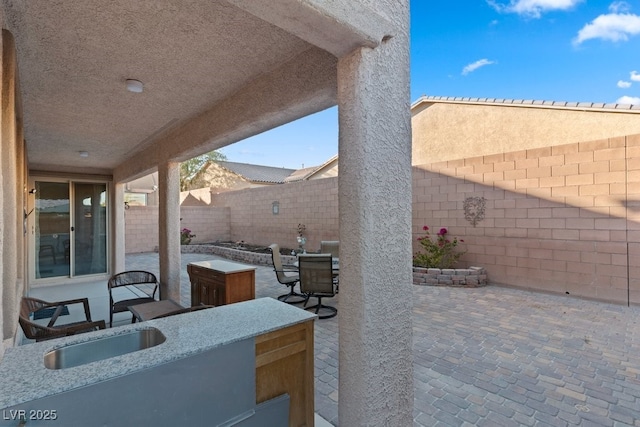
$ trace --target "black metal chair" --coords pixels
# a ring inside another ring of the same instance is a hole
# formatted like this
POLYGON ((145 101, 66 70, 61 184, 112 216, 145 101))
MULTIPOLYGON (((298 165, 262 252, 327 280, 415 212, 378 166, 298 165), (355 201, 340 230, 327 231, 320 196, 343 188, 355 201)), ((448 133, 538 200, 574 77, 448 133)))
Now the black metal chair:
POLYGON ((278 282, 287 286, 290 288, 289 293, 278 296, 277 299, 290 304, 297 304, 307 301, 304 295, 295 292, 295 286, 299 281, 299 277, 297 270, 294 266, 283 266, 280 254, 280 249, 278 244, 273 244, 269 246, 272 253, 272 261, 278 282))
POLYGON ((314 311, 320 319, 324 319, 333 317, 337 315, 337 308, 322 304, 322 298, 329 298, 335 296, 335 286, 333 278, 333 271, 332 258, 330 254, 300 254, 298 258, 299 268, 300 284, 301 292, 306 295, 305 310, 314 311), (312 297, 318 298, 318 302, 315 306, 306 307, 307 301, 312 297))
POLYGON ((92 321, 88 299, 84 298, 63 301, 49 302, 34 298, 24 296, 21 300, 19 322, 24 333, 27 338, 36 340, 37 342, 45 340, 87 332, 106 328, 104 320, 96 321, 92 321), (85 320, 71 323, 55 325, 65 307, 73 304, 83 304, 85 320), (47 325, 40 324, 32 320, 31 315, 41 310, 54 308, 51 318, 47 325))
MULTIPOLYGON (((158 282, 156 276, 152 273, 145 271, 133 270, 119 273, 112 276, 108 282, 108 286, 110 305, 110 321, 109 326, 112 327, 113 317, 114 313, 124 312, 128 311, 128 307, 135 305, 156 301, 155 296, 158 289, 158 282), (127 287, 132 286, 137 287, 140 285, 150 285, 153 289, 151 296, 147 292, 147 297, 140 297, 128 299, 114 300, 113 290, 119 287, 127 287)), ((135 316, 132 315, 132 324, 135 320, 135 316)))

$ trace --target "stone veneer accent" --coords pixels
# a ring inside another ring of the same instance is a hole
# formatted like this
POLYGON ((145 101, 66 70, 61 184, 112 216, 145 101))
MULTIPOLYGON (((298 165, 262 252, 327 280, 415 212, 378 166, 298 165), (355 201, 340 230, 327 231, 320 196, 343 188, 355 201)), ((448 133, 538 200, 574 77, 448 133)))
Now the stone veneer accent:
POLYGON ((470 267, 467 269, 447 269, 429 268, 413 267, 413 284, 425 286, 454 286, 475 287, 486 286, 488 283, 488 277, 485 269, 481 267, 470 267))
MULTIPOLYGON (((256 265, 260 265, 273 266, 271 253, 265 254, 217 246, 210 244, 196 244, 194 245, 181 245, 181 253, 214 254, 231 260, 256 265)), ((281 255, 282 263, 285 264, 292 264, 296 261, 296 257, 294 256, 281 255)))

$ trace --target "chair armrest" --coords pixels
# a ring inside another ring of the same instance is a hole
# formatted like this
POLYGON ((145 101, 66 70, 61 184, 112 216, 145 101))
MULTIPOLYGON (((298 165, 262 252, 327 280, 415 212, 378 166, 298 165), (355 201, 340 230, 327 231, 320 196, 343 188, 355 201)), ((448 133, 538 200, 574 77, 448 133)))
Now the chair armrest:
POLYGON ((90 322, 92 321, 90 311, 89 303, 87 298, 79 298, 70 300, 58 301, 53 304, 47 305, 50 307, 57 307, 49 322, 48 327, 53 327, 58 318, 62 312, 65 305, 79 304, 83 304, 85 315, 86 321, 90 322))
POLYGON ((85 322, 68 326, 63 325, 59 328, 64 331, 66 335, 73 335, 78 332, 82 332, 86 331, 91 328, 106 329, 106 324, 104 320, 99 320, 101 321, 85 322))
POLYGON ((296 268, 288 269, 284 268, 281 270, 275 269, 273 270, 277 273, 298 273, 299 271, 300 270, 296 268))
POLYGON ((285 270, 290 269, 288 270, 293 270, 298 271, 298 267, 294 264, 283 264, 283 269, 285 270))

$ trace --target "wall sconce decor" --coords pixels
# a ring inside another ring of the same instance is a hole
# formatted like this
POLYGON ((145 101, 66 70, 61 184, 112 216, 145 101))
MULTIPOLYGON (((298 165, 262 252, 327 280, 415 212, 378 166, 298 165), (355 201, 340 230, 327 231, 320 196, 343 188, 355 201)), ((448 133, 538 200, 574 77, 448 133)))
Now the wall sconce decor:
POLYGON ((279 213, 280 208, 279 207, 279 203, 278 201, 274 201, 272 204, 272 211, 273 215, 278 215, 279 213))
POLYGON ((485 215, 486 203, 486 199, 483 197, 467 197, 464 201, 463 207, 465 219, 472 224, 473 227, 477 227, 475 226, 484 219, 485 215))

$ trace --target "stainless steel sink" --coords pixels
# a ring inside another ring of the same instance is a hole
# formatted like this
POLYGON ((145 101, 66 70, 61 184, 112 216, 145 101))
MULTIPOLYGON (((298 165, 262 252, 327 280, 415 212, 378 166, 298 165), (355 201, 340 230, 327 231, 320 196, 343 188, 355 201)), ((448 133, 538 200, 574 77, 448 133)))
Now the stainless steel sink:
POLYGON ((128 333, 101 338, 85 342, 75 344, 71 344, 48 352, 44 355, 44 364, 47 369, 61 369, 73 367, 96 361, 103 360, 113 357, 149 348, 156 346, 165 342, 166 338, 161 331, 155 328, 148 328, 128 333))

